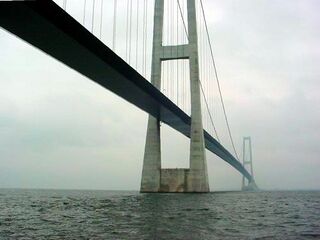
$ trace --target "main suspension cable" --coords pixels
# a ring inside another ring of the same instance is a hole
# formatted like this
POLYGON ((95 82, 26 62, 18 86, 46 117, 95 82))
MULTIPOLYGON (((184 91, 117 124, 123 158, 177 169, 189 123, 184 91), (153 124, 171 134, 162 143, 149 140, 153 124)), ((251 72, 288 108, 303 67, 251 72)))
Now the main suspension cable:
MULTIPOLYGON (((204 90, 202 86, 201 80, 199 78, 200 88, 202 93, 204 97, 206 104, 206 108, 210 116, 210 121, 212 125, 215 132, 216 137, 218 141, 219 142, 220 142, 216 129, 215 124, 214 124, 212 116, 207 102, 208 102, 206 98, 204 90)), ((177 0, 177 2, 179 6, 180 11, 180 15, 181 15, 184 27, 188 41, 190 44, 190 40, 186 25, 183 14, 181 8, 180 2, 181 1, 177 0)))
POLYGON ((220 97, 221 102, 223 110, 224 116, 226 123, 228 131, 228 132, 231 142, 234 152, 238 161, 240 161, 239 158, 238 154, 236 150, 235 146, 231 132, 231 130, 228 119, 224 102, 222 92, 218 75, 215 61, 211 41, 209 34, 206 18, 203 5, 202 0, 200 0, 200 4, 202 12, 203 17, 204 19, 205 27, 209 44, 210 51, 211 55, 212 63, 213 63, 214 71, 216 79, 220 97))

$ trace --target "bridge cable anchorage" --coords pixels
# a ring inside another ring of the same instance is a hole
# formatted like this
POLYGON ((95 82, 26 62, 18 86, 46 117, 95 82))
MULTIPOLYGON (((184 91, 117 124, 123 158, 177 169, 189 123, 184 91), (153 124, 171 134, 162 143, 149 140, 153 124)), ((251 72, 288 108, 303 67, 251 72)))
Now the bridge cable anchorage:
POLYGON ((222 92, 218 75, 215 61, 211 41, 209 34, 206 18, 205 14, 202 0, 199 0, 204 20, 205 27, 210 49, 211 57, 214 69, 214 71, 216 79, 219 92, 220 100, 222 105, 224 116, 226 123, 228 131, 228 132, 231 142, 234 152, 238 161, 240 161, 239 158, 238 154, 236 150, 235 146, 231 132, 231 130, 228 119, 224 102, 222 94, 222 92))
MULTIPOLYGON (((180 13, 184 27, 187 38, 188 41, 190 42, 189 36, 186 25, 183 14, 181 10, 181 5, 179 0, 177 0, 178 6, 179 4, 180 13)), ((212 115, 209 108, 208 104, 206 104, 206 108, 208 112, 208 113, 210 112, 209 116, 210 115, 211 115, 210 119, 211 125, 212 125, 214 130, 215 130, 215 134, 218 141, 220 144, 220 142, 216 129, 215 125, 213 121, 212 115)), ((203 89, 201 80, 199 78, 199 81, 201 88, 200 88, 205 100, 205 102, 208 102, 206 98, 205 93, 203 89)))
MULTIPOLYGON (((102 37, 102 33, 103 19, 103 2, 105 1, 101 0, 100 11, 100 33, 99 38, 101 41, 102 37)), ((115 26, 115 23, 114 24, 115 26)))

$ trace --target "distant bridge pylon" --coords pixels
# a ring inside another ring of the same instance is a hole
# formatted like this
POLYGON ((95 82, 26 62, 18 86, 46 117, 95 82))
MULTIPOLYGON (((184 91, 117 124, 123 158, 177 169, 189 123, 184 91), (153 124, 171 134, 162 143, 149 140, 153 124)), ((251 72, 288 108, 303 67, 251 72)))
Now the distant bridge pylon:
POLYGON ((254 180, 253 168, 252 157, 252 148, 251 137, 244 137, 243 140, 243 156, 242 154, 243 160, 243 165, 245 169, 247 165, 249 167, 252 178, 252 180, 251 181, 246 179, 243 175, 242 180, 242 190, 245 191, 254 191, 258 189, 256 184, 254 180))

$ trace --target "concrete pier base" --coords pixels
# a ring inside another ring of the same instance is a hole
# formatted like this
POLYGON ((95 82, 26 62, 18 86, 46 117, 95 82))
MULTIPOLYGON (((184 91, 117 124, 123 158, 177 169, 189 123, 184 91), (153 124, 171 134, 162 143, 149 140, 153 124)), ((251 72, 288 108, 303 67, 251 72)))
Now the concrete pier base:
POLYGON ((161 169, 161 183, 159 192, 186 192, 186 191, 188 187, 188 181, 187 181, 189 169, 161 169))
POLYGON ((207 182, 197 176, 201 176, 201 173, 194 171, 190 169, 161 169, 161 181, 160 188, 159 192, 178 193, 205 193, 209 192, 209 187, 207 183, 207 182))

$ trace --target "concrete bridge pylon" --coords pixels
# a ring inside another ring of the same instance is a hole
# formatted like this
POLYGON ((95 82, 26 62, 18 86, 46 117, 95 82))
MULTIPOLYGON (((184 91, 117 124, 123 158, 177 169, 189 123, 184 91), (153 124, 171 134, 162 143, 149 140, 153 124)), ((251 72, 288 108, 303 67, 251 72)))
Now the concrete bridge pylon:
POLYGON ((246 180, 244 176, 242 178, 242 191, 257 191, 258 189, 258 188, 255 182, 253 173, 252 154, 252 150, 251 137, 244 137, 243 140, 243 165, 245 168, 248 164, 249 165, 250 171, 252 178, 251 180, 246 180))
POLYGON ((167 61, 179 59, 189 59, 190 79, 191 105, 190 158, 190 169, 161 169, 161 144, 160 133, 161 129, 159 119, 149 115, 144 157, 140 192, 196 192, 200 193, 209 192, 209 188, 205 147, 202 118, 200 88, 198 49, 198 43, 196 13, 195 0, 187 0, 188 27, 188 44, 172 46, 163 46, 164 0, 155 0, 154 25, 152 58, 151 83, 160 90, 161 86, 162 61, 167 61), (173 56, 166 53, 174 51, 177 53, 173 56))

